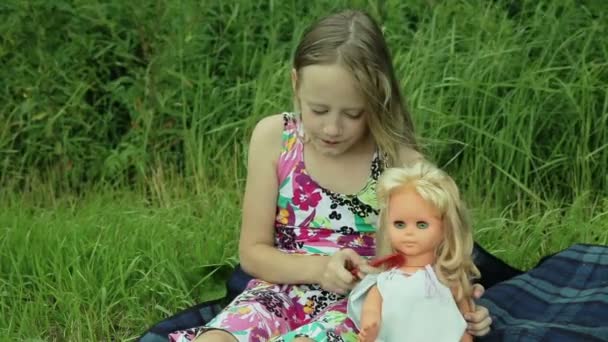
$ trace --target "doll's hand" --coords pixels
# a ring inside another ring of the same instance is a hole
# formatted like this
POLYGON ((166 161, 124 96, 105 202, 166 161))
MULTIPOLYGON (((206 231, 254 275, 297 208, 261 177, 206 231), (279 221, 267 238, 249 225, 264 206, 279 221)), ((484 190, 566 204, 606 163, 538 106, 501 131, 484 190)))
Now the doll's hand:
MULTIPOLYGON (((478 336, 484 336, 489 333, 492 322, 488 309, 482 306, 478 306, 472 303, 472 312, 465 314, 465 319, 468 325, 467 330, 471 335, 478 336)), ((475 284, 473 287, 473 297, 478 300, 483 294, 485 290, 483 286, 479 284, 475 284)))
POLYGON ((331 256, 320 279, 319 283, 323 289, 340 294, 345 294, 355 285, 355 277, 351 274, 347 268, 347 264, 350 267, 358 267, 362 272, 369 268, 367 261, 352 249, 342 249, 331 256))
POLYGON ((365 326, 361 329, 358 335, 358 342, 375 342, 378 336, 379 328, 379 323, 376 321, 365 326))

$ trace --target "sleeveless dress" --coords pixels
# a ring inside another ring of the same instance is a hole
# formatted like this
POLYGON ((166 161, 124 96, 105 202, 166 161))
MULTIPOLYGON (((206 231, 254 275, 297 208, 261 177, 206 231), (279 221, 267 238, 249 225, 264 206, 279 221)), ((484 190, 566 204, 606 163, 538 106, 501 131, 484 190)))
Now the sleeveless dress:
POLYGON ((361 313, 364 301, 369 290, 376 284, 383 300, 379 335, 375 342, 412 341, 459 342, 466 329, 466 323, 455 301, 449 288, 440 282, 431 266, 427 265, 424 269, 408 274, 398 269, 393 269, 377 274, 369 274, 350 292, 347 311, 349 317, 359 329, 360 327, 361 313))
MULTIPOLYGON (((370 167, 370 176, 365 186, 356 194, 340 194, 324 188, 314 181, 307 172, 303 157, 304 144, 301 124, 298 115, 293 113, 283 113, 284 127, 282 138, 282 148, 277 167, 277 174, 279 186, 275 222, 275 244, 278 249, 286 253, 313 255, 330 255, 343 248, 351 248, 364 257, 372 257, 375 252, 375 234, 379 212, 375 192, 376 182, 383 169, 380 156, 376 151, 370 167)), ((212 329, 222 329, 230 332, 240 341, 262 341, 287 342, 303 335, 317 341, 356 341, 357 331, 346 313, 346 297, 323 289, 318 284, 273 284, 257 279, 250 281, 245 291, 234 299, 223 311, 205 326, 169 334, 171 341, 181 342, 190 341, 205 331, 212 329)))

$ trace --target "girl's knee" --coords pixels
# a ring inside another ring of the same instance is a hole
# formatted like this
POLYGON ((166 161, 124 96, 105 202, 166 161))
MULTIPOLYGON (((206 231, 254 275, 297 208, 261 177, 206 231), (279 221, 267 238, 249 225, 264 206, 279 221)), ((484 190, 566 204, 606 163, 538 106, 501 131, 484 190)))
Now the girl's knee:
POLYGON ((210 330, 200 335, 200 336, 193 340, 193 342, 239 342, 234 336, 227 332, 222 330, 210 330))

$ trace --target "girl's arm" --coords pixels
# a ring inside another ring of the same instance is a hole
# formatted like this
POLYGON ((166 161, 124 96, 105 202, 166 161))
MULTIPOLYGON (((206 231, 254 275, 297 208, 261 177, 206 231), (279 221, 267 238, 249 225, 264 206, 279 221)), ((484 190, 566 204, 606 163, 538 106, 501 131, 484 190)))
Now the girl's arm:
POLYGON ((376 284, 369 291, 364 301, 361 316, 361 329, 359 335, 359 341, 364 342, 370 341, 371 342, 376 341, 381 323, 382 301, 381 295, 376 284))
POLYGON ((281 141, 283 126, 283 119, 281 115, 274 115, 263 119, 254 128, 250 142, 248 157, 247 178, 243 204, 241 230, 239 244, 239 251, 240 261, 244 270, 253 276, 272 283, 315 283, 327 261, 327 257, 313 257, 297 255, 290 255, 281 252, 274 247, 274 224, 278 193, 277 163, 281 148, 281 141))
POLYGON ((289 284, 308 284, 317 283, 323 285, 325 289, 341 293, 352 287, 353 277, 344 267, 346 260, 363 267, 364 259, 351 250, 342 251, 331 257, 323 256, 294 255, 281 252, 274 245, 274 224, 278 193, 277 164, 282 146, 283 119, 282 115, 275 115, 263 119, 257 124, 252 134, 249 150, 247 178, 243 206, 241 231, 239 245, 239 251, 240 261, 244 270, 255 277, 272 283, 289 284))

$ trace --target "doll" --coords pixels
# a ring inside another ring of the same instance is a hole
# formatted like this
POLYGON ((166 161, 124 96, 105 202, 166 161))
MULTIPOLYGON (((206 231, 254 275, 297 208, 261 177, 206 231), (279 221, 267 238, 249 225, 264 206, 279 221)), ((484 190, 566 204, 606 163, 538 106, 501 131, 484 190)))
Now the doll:
POLYGON ((411 166, 387 169, 378 181, 377 188, 380 213, 377 237, 377 257, 381 260, 389 259, 391 265, 378 274, 368 274, 352 290, 348 300, 348 315, 360 330, 359 341, 365 342, 430 341, 439 342, 472 341, 472 336, 466 333, 466 322, 463 315, 471 310, 471 280, 480 276, 472 260, 473 240, 465 209, 454 181, 444 172, 428 162, 422 161, 411 166))

